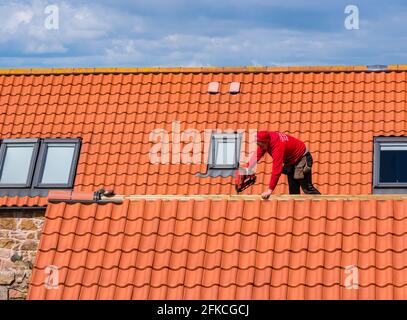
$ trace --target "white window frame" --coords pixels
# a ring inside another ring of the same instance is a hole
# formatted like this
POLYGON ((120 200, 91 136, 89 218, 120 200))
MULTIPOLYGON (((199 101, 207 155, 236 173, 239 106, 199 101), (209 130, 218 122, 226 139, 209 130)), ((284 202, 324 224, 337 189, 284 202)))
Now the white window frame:
POLYGON ((210 146, 209 153, 208 169, 214 170, 219 169, 236 169, 239 167, 240 155, 242 135, 239 133, 213 133, 211 137, 211 142, 210 146), (218 151, 218 147, 220 142, 221 143, 225 141, 232 141, 235 143, 235 147, 234 160, 232 164, 217 164, 216 162, 218 151))

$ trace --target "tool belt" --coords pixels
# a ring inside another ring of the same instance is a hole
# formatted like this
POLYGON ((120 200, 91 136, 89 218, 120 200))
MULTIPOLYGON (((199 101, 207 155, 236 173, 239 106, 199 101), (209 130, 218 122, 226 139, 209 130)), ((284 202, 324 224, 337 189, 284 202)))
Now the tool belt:
POLYGON ((309 152, 307 152, 300 160, 297 164, 294 165, 294 174, 293 178, 297 180, 304 179, 304 174, 306 174, 310 172, 311 171, 312 163, 312 158, 309 152))

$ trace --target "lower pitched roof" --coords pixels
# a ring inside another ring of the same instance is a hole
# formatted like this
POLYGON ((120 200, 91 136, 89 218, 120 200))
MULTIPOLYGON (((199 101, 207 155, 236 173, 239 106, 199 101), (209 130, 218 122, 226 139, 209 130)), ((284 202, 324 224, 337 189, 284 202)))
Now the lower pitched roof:
POLYGON ((369 200, 274 200, 268 201, 250 200, 145 200, 125 201, 121 204, 50 204, 47 209, 45 224, 29 288, 28 299, 407 299, 407 200, 381 200, 373 198, 369 200), (57 288, 47 289, 43 282, 49 281, 45 272, 50 265, 57 269, 57 288))

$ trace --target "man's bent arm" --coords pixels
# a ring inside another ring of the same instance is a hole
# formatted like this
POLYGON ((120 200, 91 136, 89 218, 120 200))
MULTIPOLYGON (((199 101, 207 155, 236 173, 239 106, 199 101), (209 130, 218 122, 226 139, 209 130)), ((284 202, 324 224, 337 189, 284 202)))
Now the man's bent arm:
POLYGON ((270 180, 269 187, 270 190, 274 190, 277 184, 282 172, 283 168, 283 164, 284 148, 280 147, 275 147, 277 148, 274 148, 272 153, 273 161, 273 165, 272 172, 270 180))

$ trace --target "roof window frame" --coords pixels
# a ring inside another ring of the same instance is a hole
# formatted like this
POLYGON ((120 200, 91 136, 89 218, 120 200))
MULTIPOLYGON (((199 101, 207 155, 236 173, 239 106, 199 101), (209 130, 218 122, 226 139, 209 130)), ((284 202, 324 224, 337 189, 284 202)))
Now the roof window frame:
POLYGON ((31 196, 39 194, 43 195, 52 189, 73 189, 75 181, 77 169, 79 162, 80 152, 82 144, 82 138, 20 138, 14 139, 4 139, 0 140, 0 178, 3 169, 7 146, 11 144, 34 144, 34 148, 31 160, 26 183, 22 184, 12 184, 6 183, 0 184, 0 195, 8 195, 12 196, 17 195, 22 196, 26 195, 31 196), (69 174, 68 182, 63 184, 51 183, 40 183, 44 172, 46 162, 47 152, 49 144, 74 144, 74 149, 69 174))
POLYGON ((2 176, 3 170, 4 162, 6 155, 8 145, 14 145, 33 144, 33 150, 30 162, 30 164, 27 176, 26 183, 19 184, 9 183, 0 183, 0 189, 30 189, 31 187, 37 161, 40 144, 40 139, 36 138, 24 138, 20 139, 2 139, 0 146, 0 177, 2 176))
POLYGON ((378 137, 374 137, 373 156, 373 193, 385 193, 389 194, 396 193, 407 193, 407 182, 394 183, 392 182, 380 182, 380 172, 381 160, 380 162, 381 148, 382 146, 388 144, 405 144, 407 148, 407 137, 386 136, 382 136, 378 137))
POLYGON ((239 166, 240 156, 242 137, 241 133, 233 132, 234 133, 226 132, 223 133, 215 132, 211 134, 211 140, 208 158, 208 170, 214 170, 237 169, 239 166), (216 163, 218 141, 222 139, 227 140, 235 140, 235 148, 234 161, 233 165, 227 165, 229 164, 221 165, 216 163))
POLYGON ((75 138, 46 138, 42 140, 40 149, 32 186, 35 189, 72 189, 74 186, 74 182, 78 165, 81 145, 81 139, 75 138), (47 157, 47 152, 50 144, 74 144, 74 150, 70 169, 69 174, 68 182, 66 184, 48 183, 42 183, 41 180, 43 176, 44 171, 47 157))

